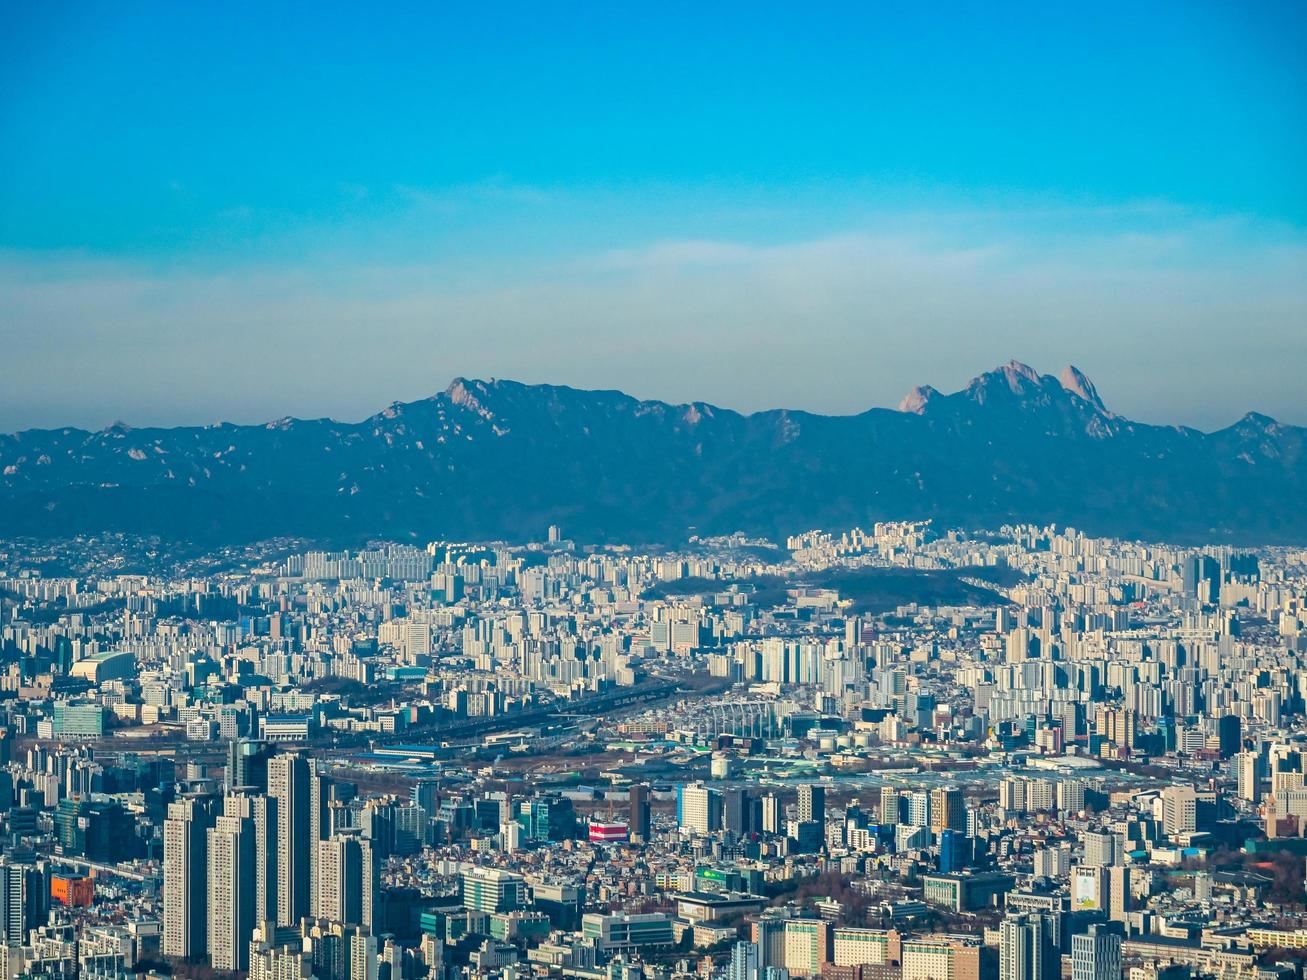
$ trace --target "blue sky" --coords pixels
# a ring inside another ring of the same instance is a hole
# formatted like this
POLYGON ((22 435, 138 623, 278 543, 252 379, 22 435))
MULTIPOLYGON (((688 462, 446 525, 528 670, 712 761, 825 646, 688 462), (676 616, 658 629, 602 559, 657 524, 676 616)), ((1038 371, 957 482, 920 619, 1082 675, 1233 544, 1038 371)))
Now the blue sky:
POLYGON ((1074 361, 1094 378, 1111 406, 1140 418, 1216 427, 1252 408, 1307 425, 1307 8, 1300 3, 711 5, 506 4, 393 6, 374 14, 354 5, 8 4, 0 16, 0 337, 10 354, 0 397, 0 430, 34 425, 254 421, 286 414, 360 417, 395 399, 422 397, 461 374, 610 387, 673 400, 700 398, 747 410, 779 405, 844 412, 893 403, 914 383, 949 388, 1012 356, 1052 373, 1074 361))

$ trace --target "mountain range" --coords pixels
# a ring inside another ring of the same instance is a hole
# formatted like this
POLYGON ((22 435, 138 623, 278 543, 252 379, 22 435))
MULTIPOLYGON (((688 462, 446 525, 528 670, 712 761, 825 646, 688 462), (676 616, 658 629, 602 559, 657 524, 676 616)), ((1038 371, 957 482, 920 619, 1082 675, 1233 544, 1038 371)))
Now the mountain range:
POLYGON ((777 536, 817 527, 835 529, 882 520, 934 518, 942 526, 993 527, 1014 521, 1071 525, 1089 533, 1188 543, 1301 543, 1307 540, 1307 430, 1252 413, 1216 432, 1133 422, 1108 410, 1091 382, 1073 366, 1052 377, 1015 361, 980 375, 955 394, 916 387, 895 410, 877 408, 847 417, 783 410, 743 414, 699 402, 680 405, 640 400, 619 392, 460 379, 427 400, 395 404, 360 423, 286 418, 262 424, 167 428, 45 429, 0 436, 0 535, 51 538, 106 531, 152 534, 171 540, 231 544, 284 535, 347 543, 369 537, 533 540, 554 522, 575 540, 671 544, 689 536, 741 530, 777 536))

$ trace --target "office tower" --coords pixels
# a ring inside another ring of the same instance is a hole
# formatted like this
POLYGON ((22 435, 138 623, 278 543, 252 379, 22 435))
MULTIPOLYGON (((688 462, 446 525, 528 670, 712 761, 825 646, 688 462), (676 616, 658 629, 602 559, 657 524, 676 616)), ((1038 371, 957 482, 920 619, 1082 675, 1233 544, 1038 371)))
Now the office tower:
POLYGON ((723 812, 722 823, 723 828, 739 836, 744 835, 752 831, 750 820, 751 800, 746 790, 742 788, 731 788, 724 791, 722 795, 722 808, 723 812))
POLYGON ((677 809, 678 825, 683 829, 697 833, 706 834, 718 829, 720 822, 720 794, 700 783, 678 785, 677 809))
POLYGON ((318 843, 318 918, 374 929, 374 917, 379 905, 379 863, 374 860, 370 843, 355 830, 340 833, 318 843))
POLYGON ((939 832, 939 847, 940 851, 939 870, 943 873, 956 873, 966 868, 971 861, 972 851, 972 841, 963 830, 954 830, 945 828, 939 832))
POLYGON ((1000 928, 999 980, 1057 980, 1061 970, 1054 972, 1055 951, 1049 923, 1044 916, 1037 914, 1015 914, 1004 919, 1000 928))
POLYGON ((1117 924, 1091 923, 1083 934, 1073 935, 1071 956, 1072 980, 1121 980, 1121 949, 1122 939, 1117 924))
POLYGON ((523 818, 525 834, 529 839, 553 842, 575 838, 577 825, 576 813, 571 800, 556 793, 545 793, 523 802, 518 815, 523 818))
POLYGON ((774 794, 770 793, 763 796, 762 801, 762 829, 764 833, 777 834, 781 832, 781 814, 780 799, 774 794))
POLYGON ((1196 819, 1197 799, 1195 790, 1188 786, 1171 786, 1162 791, 1163 809, 1163 829, 1167 836, 1191 832, 1196 829, 1196 819))
POLYGON ((307 761, 300 755, 287 753, 275 756, 269 763, 269 796, 276 801, 277 817, 277 924, 285 926, 294 925, 310 914, 310 775, 307 761))
POLYGON ((163 827, 163 903, 164 907, 162 949, 163 955, 183 958, 197 958, 207 954, 208 899, 207 846, 208 812, 203 802, 197 799, 185 799, 169 804, 163 827))
POLYGON ((239 793, 228 796, 224 801, 224 816, 243 818, 250 820, 254 832, 255 880, 255 921, 275 920, 277 915, 277 867, 276 860, 277 838, 276 800, 258 793, 239 793))
POLYGON ((1238 795, 1241 799, 1255 804, 1261 801, 1261 787, 1259 775, 1259 760, 1256 752, 1241 752, 1234 757, 1234 765, 1236 773, 1238 795))
POLYGON ((425 777, 415 780, 410 792, 410 799, 425 810, 428 815, 433 815, 437 812, 439 805, 439 792, 440 782, 437 778, 425 777))
POLYGON ((525 903, 525 880, 521 875, 495 868, 473 868, 463 873, 460 882, 463 908, 492 914, 512 911, 523 907, 525 903))
POLYGON ((632 838, 641 842, 649 842, 651 832, 651 813, 649 797, 650 791, 648 784, 636 784, 631 786, 629 797, 629 817, 630 831, 632 838))
POLYGON ((1088 831, 1081 835, 1085 851, 1083 864, 1089 866, 1110 866, 1120 864, 1123 859, 1121 844, 1117 835, 1109 831, 1088 831))
POLYGON ((308 813, 309 891, 310 915, 321 915, 316 906, 319 844, 331 836, 330 818, 333 781, 324 771, 319 771, 320 761, 315 759, 309 760, 308 791, 308 813))
POLYGON ((818 785, 809 784, 798 787, 798 821, 803 822, 812 822, 818 824, 818 838, 824 842, 825 836, 825 787, 818 785))
POLYGON ((918 791, 909 794, 907 798, 908 824, 917 827, 930 827, 932 823, 932 800, 931 793, 926 791, 918 791))
POLYGON ((729 966, 727 972, 727 980, 761 980, 761 970, 759 962, 759 950, 758 945, 752 942, 740 941, 733 947, 729 966))
POLYGON ((28 942, 29 931, 45 923, 48 913, 49 888, 43 868, 28 862, 0 856, 0 930, 0 945, 21 946, 28 942))
POLYGON ((1240 751, 1242 744, 1242 730, 1240 717, 1231 713, 1220 717, 1217 725, 1218 735, 1219 752, 1222 759, 1229 759, 1240 751))
POLYGON ((937 833, 947 829, 966 833, 966 813, 964 797, 960 789, 946 787, 931 790, 931 830, 937 833))
POLYGON ((894 826, 900 822, 900 793, 896 788, 889 786, 883 786, 880 791, 879 820, 880 824, 886 826, 894 826))
POLYGON ((232 740, 229 744, 227 760, 226 781, 228 792, 241 788, 253 788, 266 793, 268 776, 268 762, 274 751, 272 743, 260 739, 240 738, 232 740))
POLYGON ((216 818, 214 826, 207 833, 208 889, 208 943, 211 966, 220 970, 242 970, 247 969, 250 939, 256 920, 256 881, 255 834, 253 823, 249 818, 223 815, 216 818))

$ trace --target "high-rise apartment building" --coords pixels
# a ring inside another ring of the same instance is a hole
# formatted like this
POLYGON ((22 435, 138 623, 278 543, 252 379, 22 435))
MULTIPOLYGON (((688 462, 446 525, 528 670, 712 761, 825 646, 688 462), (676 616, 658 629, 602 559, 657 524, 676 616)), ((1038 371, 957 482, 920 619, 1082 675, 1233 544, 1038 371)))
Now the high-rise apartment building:
POLYGON ((308 840, 309 864, 309 898, 310 914, 317 916, 323 915, 316 904, 319 893, 317 882, 318 874, 319 844, 331 836, 332 830, 330 824, 332 788, 333 780, 320 767, 319 760, 308 760, 308 840))
POLYGON ((257 867, 255 859, 255 829, 251 819, 244 817, 222 815, 217 817, 212 828, 207 831, 208 913, 207 935, 211 965, 218 970, 245 970, 248 966, 250 939, 256 921, 257 867))
POLYGON ((207 955, 208 846, 207 841, 209 814, 206 800, 184 799, 169 804, 163 827, 163 922, 162 951, 165 956, 196 958, 207 955))
POLYGON ((900 793, 896 788, 889 786, 882 786, 880 791, 879 818, 880 825, 893 826, 900 822, 900 793))
POLYGON ((310 774, 307 760, 300 755, 288 753, 274 756, 269 763, 269 796, 276 801, 277 817, 277 921, 279 925, 294 925, 310 914, 310 774))
POLYGON ((357 831, 346 831, 318 843, 317 905, 319 918, 374 929, 374 916, 379 904, 379 868, 369 841, 361 837, 357 831))
POLYGON ((237 793, 224 798, 224 816, 247 818, 253 827, 255 864, 255 922, 277 919, 277 801, 260 793, 237 793))

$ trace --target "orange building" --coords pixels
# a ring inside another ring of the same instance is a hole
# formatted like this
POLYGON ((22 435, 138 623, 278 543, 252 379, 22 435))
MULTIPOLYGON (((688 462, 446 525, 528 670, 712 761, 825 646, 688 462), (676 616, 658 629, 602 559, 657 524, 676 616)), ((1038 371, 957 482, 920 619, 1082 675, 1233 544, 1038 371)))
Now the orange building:
POLYGON ((94 896, 94 888, 93 879, 87 876, 67 875, 56 875, 51 876, 51 898, 56 900, 69 907, 89 907, 92 903, 94 896))

